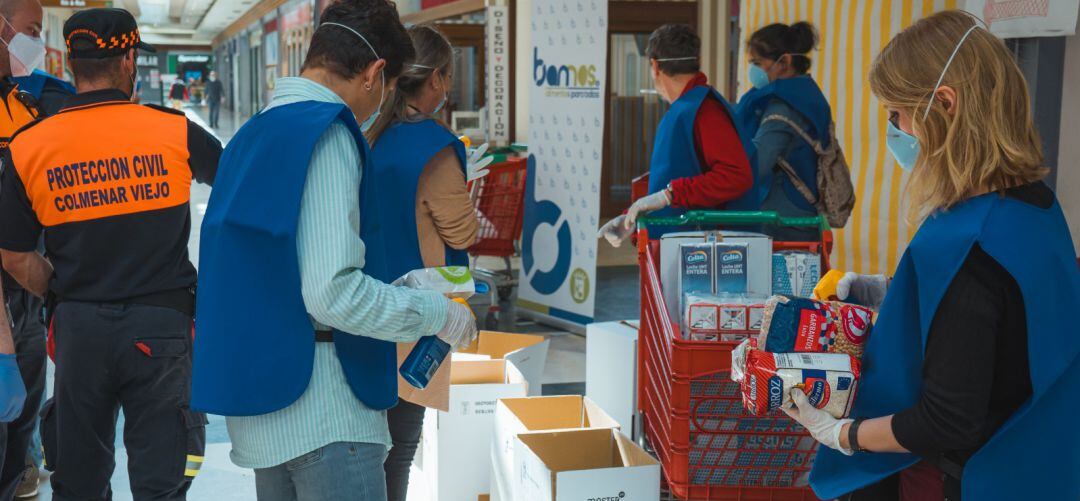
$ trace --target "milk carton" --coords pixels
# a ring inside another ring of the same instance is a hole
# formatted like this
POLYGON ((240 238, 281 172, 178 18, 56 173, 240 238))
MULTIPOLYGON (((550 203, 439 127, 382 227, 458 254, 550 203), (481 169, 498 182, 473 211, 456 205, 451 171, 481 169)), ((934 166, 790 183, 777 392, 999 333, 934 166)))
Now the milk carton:
POLYGON ((737 243, 717 242, 714 247, 716 267, 714 292, 740 294, 747 292, 747 279, 748 245, 744 243, 737 243))
POLYGON ((680 289, 685 293, 710 293, 714 292, 714 286, 716 270, 716 250, 713 243, 689 243, 680 245, 679 278, 680 289))

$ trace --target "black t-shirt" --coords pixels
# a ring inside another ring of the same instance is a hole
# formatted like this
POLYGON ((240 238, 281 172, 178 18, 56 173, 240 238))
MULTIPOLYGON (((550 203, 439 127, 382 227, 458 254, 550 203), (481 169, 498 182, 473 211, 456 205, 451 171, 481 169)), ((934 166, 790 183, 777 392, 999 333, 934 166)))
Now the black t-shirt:
MULTIPOLYGON (((971 250, 947 289, 932 320, 927 338, 922 369, 923 383, 922 395, 916 405, 893 416, 892 431, 901 446, 937 465, 943 458, 952 464, 963 465, 1032 394, 1027 344, 1028 334, 1024 297, 1017 282, 1005 268, 976 243, 971 250)), ((1053 206, 1054 194, 1043 182, 1037 182, 1005 191, 1007 196, 1041 208, 1053 206)))
POLYGON ((43 231, 46 251, 55 269, 48 288, 61 299, 108 302, 193 286, 196 280, 195 269, 189 260, 187 247, 191 224, 186 192, 181 197, 182 203, 148 209, 156 199, 165 199, 162 182, 177 186, 188 179, 212 185, 222 148, 217 139, 176 111, 130 104, 128 96, 114 89, 73 95, 60 113, 20 132, 11 145, 24 158, 31 158, 23 151, 52 150, 41 154, 61 159, 45 166, 50 179, 23 179, 9 149, 3 152, 0 180, 0 248, 17 252, 33 252, 43 231), (60 141, 74 137, 83 125, 109 131, 96 137, 109 137, 108 155, 87 155, 86 145, 77 141, 66 144, 60 141), (55 223, 65 211, 93 215, 55 223), (33 205, 26 186, 38 183, 37 196, 46 196, 33 205), (41 144, 45 133, 59 135, 57 146, 41 144), (181 156, 186 152, 188 172, 174 172, 181 156), (165 160, 154 160, 162 150, 165 160))

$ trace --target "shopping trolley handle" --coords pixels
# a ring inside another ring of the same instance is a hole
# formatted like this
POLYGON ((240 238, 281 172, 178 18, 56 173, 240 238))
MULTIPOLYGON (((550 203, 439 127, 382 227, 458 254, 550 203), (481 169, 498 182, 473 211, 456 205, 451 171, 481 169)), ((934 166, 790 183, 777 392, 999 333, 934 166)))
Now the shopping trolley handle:
POLYGON ((826 217, 822 215, 811 217, 788 217, 780 216, 776 211, 690 211, 676 217, 667 217, 645 216, 638 219, 639 228, 651 226, 687 226, 710 225, 745 225, 760 224, 784 227, 810 227, 820 229, 822 233, 830 230, 826 217))

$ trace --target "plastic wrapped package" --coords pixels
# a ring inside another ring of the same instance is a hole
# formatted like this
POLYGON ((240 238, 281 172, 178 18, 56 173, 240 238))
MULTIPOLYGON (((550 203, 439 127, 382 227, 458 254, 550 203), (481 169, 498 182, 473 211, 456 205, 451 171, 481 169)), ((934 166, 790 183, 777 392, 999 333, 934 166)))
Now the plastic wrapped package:
POLYGON ((749 413, 756 415, 765 415, 783 406, 793 405, 789 393, 794 387, 803 391, 811 404, 837 418, 842 418, 848 415, 856 394, 860 372, 859 361, 851 355, 839 353, 772 353, 754 348, 754 340, 746 340, 737 347, 732 353, 732 379, 739 382, 744 406, 749 413))
POLYGON ((462 266, 445 266, 413 270, 394 281, 392 285, 404 286, 409 288, 427 290, 438 292, 449 298, 456 298, 467 299, 475 294, 475 283, 468 267, 462 266))
POLYGON ((689 293, 684 297, 683 326, 684 333, 688 339, 696 341, 729 341, 738 342, 758 333, 762 326, 766 296, 742 294, 722 294, 716 295, 700 293, 689 293))
POLYGON ((773 296, 766 301, 763 313, 762 326, 757 337, 757 345, 767 352, 778 353, 800 352, 843 353, 861 358, 874 318, 874 311, 862 306, 838 302, 827 302, 788 296, 773 296))

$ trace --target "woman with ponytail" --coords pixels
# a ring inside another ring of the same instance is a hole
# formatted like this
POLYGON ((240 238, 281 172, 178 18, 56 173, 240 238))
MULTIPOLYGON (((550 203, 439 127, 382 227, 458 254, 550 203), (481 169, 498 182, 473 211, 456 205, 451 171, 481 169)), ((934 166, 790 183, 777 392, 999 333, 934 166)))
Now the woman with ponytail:
MULTIPOLYGON (((475 242, 479 226, 472 201, 466 187, 465 146, 437 116, 445 109, 452 78, 453 49, 445 36, 431 26, 414 26, 407 30, 417 54, 415 60, 404 67, 391 98, 385 103, 378 118, 366 135, 372 145, 372 160, 375 165, 375 182, 380 204, 375 224, 362 229, 362 233, 373 232, 377 237, 363 239, 370 245, 382 246, 387 258, 384 263, 368 263, 364 271, 385 282, 390 282, 414 269, 450 265, 468 266, 466 249, 475 242)), ((415 389, 398 376, 399 404, 388 410, 389 428, 393 444, 384 463, 389 501, 405 501, 407 492, 409 471, 418 445, 426 406, 446 410, 449 403, 449 364, 444 364, 424 390, 415 389)), ((413 344, 398 344, 398 365, 412 349, 413 344)))
MULTIPOLYGON (((736 118, 740 132, 752 138, 747 150, 754 176, 754 187, 730 209, 778 211, 782 216, 817 216, 817 210, 812 202, 798 190, 787 172, 779 163, 786 162, 814 197, 818 196, 817 173, 817 155, 814 150, 793 127, 799 128, 826 148, 830 139, 831 113, 830 106, 817 84, 808 73, 812 63, 807 54, 815 48, 818 38, 815 28, 808 22, 798 22, 791 25, 776 23, 763 27, 752 34, 747 45, 749 61, 749 81, 753 88, 741 97, 736 108, 736 118)), ((778 229, 773 236, 785 240, 818 240, 816 230, 778 229)))

